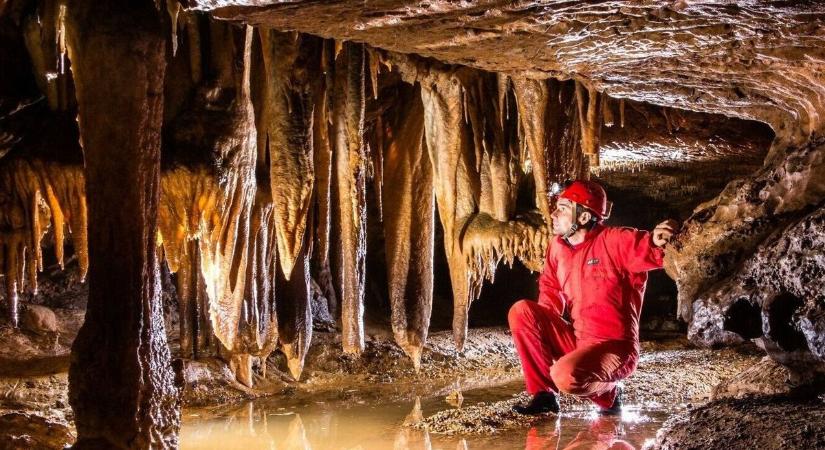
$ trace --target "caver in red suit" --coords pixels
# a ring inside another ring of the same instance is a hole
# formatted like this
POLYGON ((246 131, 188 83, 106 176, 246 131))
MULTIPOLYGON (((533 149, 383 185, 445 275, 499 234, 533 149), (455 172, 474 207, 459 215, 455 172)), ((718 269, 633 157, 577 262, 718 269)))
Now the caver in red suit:
POLYGON ((527 389, 530 394, 563 392, 588 398, 605 411, 613 406, 616 395, 616 382, 630 375, 636 369, 639 353, 639 319, 649 270, 661 268, 663 263, 663 250, 655 245, 650 232, 622 227, 607 227, 600 223, 610 210, 603 190, 597 183, 576 181, 561 193, 554 216, 554 222, 563 203, 572 209, 573 218, 585 211, 591 212, 592 223, 582 225, 575 244, 568 240, 570 233, 561 234, 554 228, 555 237, 550 241, 542 274, 539 279, 539 301, 522 300, 513 305, 509 313, 509 322, 516 348, 521 360, 527 389))

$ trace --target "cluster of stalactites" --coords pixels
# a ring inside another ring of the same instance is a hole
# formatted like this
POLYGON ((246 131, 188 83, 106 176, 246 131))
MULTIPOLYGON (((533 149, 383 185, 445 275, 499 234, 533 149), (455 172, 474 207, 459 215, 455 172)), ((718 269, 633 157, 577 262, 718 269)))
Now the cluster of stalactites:
POLYGON ((25 290, 37 292, 37 272, 43 270, 42 240, 51 227, 53 231, 55 252, 59 265, 63 268, 65 232, 69 231, 81 273, 81 279, 85 277, 89 264, 87 248, 87 218, 85 190, 82 168, 63 166, 55 163, 32 160, 15 159, 10 161, 5 161, 3 169, 0 173, 0 190, 3 194, 3 203, 0 209, 0 274, 4 275, 5 293, 11 323, 17 327, 19 294, 25 290))
MULTIPOLYGON (((290 371, 299 379, 312 334, 310 275, 329 274, 339 303, 343 350, 356 355, 364 349, 364 302, 366 258, 367 182, 372 177, 378 209, 384 228, 393 329, 397 343, 419 367, 432 307, 434 218, 438 206, 456 302, 454 324, 457 347, 463 347, 469 304, 477 297, 484 280, 493 280, 498 263, 520 260, 533 271, 542 269, 550 207, 546 194, 548 183, 569 177, 587 177, 588 159, 598 152, 598 94, 589 89, 586 101, 574 82, 522 79, 387 54, 364 46, 211 21, 179 10, 171 1, 173 59, 167 79, 167 100, 157 241, 172 272, 176 273, 182 354, 188 358, 217 354, 229 360, 240 382, 252 384, 252 359, 265 357, 278 347, 286 354, 290 371), (383 83, 398 83, 386 70, 401 72, 405 102, 384 107, 379 93, 383 83), (537 212, 515 211, 522 184, 535 184, 537 212), (184 28, 186 37, 178 42, 178 28, 184 28)), ((61 262, 64 222, 68 223, 84 274, 87 266, 82 168, 18 161, 2 170, 3 189, 12 194, 14 207, 3 209, 2 268, 14 312, 17 294, 42 266, 40 242, 51 222, 61 262)))

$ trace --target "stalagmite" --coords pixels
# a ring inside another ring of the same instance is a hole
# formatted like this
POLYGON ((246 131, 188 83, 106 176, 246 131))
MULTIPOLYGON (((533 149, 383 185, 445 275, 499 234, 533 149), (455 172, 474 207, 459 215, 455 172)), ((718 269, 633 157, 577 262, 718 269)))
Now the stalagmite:
POLYGON ((163 322, 156 241, 160 167, 161 127, 163 108, 163 83, 166 65, 166 43, 158 11, 152 3, 124 4, 113 1, 79 1, 73 3, 67 18, 68 43, 79 108, 79 121, 85 160, 89 216, 89 295, 85 321, 74 341, 69 376, 69 400, 73 410, 77 432, 76 448, 177 448, 180 422, 179 402, 163 322))
POLYGON ((398 97, 399 106, 393 110, 393 116, 388 120, 384 152, 384 229, 387 264, 387 276, 392 313, 391 320, 395 341, 412 360, 417 371, 420 365, 421 353, 427 337, 432 307, 434 223, 434 206, 432 166, 424 149, 423 134, 423 107, 418 89, 405 88, 398 97))
POLYGON ((277 303, 278 331, 281 349, 287 358, 287 362, 290 373, 296 381, 300 379, 303 369, 305 356, 309 348, 312 335, 312 312, 310 302, 311 293, 310 288, 309 249, 308 238, 305 238, 299 250, 297 262, 293 275, 287 280, 283 278, 283 271, 277 271, 277 280, 275 284, 277 303))
POLYGON ((312 84, 318 85, 319 73, 310 66, 309 61, 318 64, 320 49, 309 39, 269 30, 261 30, 261 47, 266 80, 263 106, 262 133, 266 133, 269 154, 272 197, 275 207, 275 220, 280 266, 288 280, 305 232, 314 181, 313 160, 313 110, 316 105, 312 84))
POLYGON ((347 43, 336 61, 333 104, 334 167, 333 181, 335 198, 332 218, 336 223, 340 241, 337 260, 333 266, 340 291, 342 338, 343 350, 348 353, 360 353, 364 347, 363 308, 365 273, 366 241, 366 173, 367 157, 363 140, 365 96, 365 51, 363 46, 347 43))

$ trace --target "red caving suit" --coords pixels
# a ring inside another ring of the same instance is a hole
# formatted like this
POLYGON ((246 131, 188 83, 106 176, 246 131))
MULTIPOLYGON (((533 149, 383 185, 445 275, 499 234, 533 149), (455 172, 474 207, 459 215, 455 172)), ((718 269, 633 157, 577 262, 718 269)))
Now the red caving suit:
POLYGON ((639 353, 639 320, 647 278, 647 271, 662 268, 664 252, 653 245, 650 233, 629 228, 597 225, 586 234, 584 242, 572 247, 558 235, 550 241, 543 271, 539 279, 539 301, 519 300, 510 310, 508 319, 517 351, 521 359, 527 390, 532 395, 542 391, 564 392, 589 398, 600 407, 607 408, 612 405, 616 394, 615 383, 631 374, 636 369, 639 353), (573 323, 564 320, 565 309, 573 323))

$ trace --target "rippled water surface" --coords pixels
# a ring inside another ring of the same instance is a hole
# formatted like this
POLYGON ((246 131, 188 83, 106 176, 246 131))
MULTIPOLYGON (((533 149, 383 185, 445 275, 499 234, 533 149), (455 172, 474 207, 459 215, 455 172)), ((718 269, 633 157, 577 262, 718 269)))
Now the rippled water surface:
MULTIPOLYGON (((628 405, 621 418, 601 418, 593 411, 581 410, 565 412, 557 419, 551 417, 532 426, 502 432, 493 436, 445 436, 403 426, 415 405, 415 401, 368 401, 355 399, 305 403, 273 398, 257 400, 237 407, 217 410, 185 412, 180 444, 183 449, 370 449, 485 449, 489 448, 522 449, 624 449, 641 448, 647 440, 652 439, 668 413, 660 409, 647 409, 628 405)), ((463 406, 505 400, 521 390, 522 384, 517 384, 465 392, 463 406)), ((441 397, 420 400, 424 417, 452 407, 441 397)))

